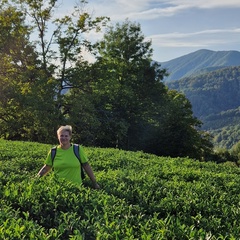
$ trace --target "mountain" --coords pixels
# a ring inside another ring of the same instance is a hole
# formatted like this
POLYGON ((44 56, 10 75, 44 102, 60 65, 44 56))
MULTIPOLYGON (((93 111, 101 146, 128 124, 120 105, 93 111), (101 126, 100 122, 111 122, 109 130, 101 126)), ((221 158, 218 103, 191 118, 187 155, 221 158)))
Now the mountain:
POLYGON ((227 67, 207 73, 189 77, 186 77, 179 80, 167 82, 166 84, 170 89, 174 89, 183 93, 191 102, 194 115, 203 122, 202 129, 211 133, 214 137, 213 141, 216 147, 226 148, 230 148, 235 144, 240 141, 240 66, 236 67, 227 67))
POLYGON ((169 76, 163 79, 167 82, 175 80, 178 80, 182 78, 191 76, 195 76, 199 74, 210 72, 216 70, 230 66, 240 66, 240 52, 236 51, 214 51, 203 49, 180 57, 169 61, 160 63, 162 68, 168 69, 169 76))

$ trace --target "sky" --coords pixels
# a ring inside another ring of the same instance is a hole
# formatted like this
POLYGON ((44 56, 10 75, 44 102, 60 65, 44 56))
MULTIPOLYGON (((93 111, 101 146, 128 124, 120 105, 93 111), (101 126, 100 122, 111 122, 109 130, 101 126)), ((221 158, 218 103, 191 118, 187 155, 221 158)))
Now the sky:
MULTIPOLYGON (((117 22, 121 23, 127 20, 140 24, 142 32, 146 39, 152 41, 153 55, 153 60, 160 62, 165 62, 201 49, 207 49, 215 51, 226 51, 233 50, 240 51, 240 0, 89 0, 85 8, 95 16, 106 16, 110 17, 112 25, 117 22)), ((62 7, 65 13, 72 8, 76 0, 62 0, 62 7)))

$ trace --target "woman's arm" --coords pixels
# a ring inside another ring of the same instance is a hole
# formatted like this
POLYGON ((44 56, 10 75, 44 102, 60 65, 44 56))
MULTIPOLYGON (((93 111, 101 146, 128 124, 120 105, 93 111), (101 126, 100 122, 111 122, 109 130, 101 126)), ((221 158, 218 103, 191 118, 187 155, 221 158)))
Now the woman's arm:
POLYGON ((94 175, 93 171, 90 165, 88 164, 90 163, 83 163, 82 165, 85 171, 89 177, 92 182, 94 188, 96 189, 100 189, 100 187, 96 181, 96 179, 94 175))
POLYGON ((44 176, 45 175, 51 170, 51 166, 45 164, 40 170, 37 175, 40 177, 44 176))

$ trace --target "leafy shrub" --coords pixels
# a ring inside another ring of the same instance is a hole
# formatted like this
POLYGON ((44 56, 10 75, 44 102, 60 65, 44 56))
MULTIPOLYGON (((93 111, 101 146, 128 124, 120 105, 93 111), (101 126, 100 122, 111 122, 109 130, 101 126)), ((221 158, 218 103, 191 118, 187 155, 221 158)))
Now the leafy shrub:
POLYGON ((185 158, 165 158, 141 152, 130 152, 114 149, 84 148, 102 189, 98 191, 91 189, 89 180, 85 179, 84 186, 77 187, 61 179, 57 179, 53 174, 39 179, 35 177, 45 158, 50 146, 46 145, 23 142, 10 142, 1 140, 0 159, 1 168, 0 195, 1 202, 0 221, 0 239, 84 239, 88 240, 99 239, 185 239, 238 239, 240 232, 238 221, 240 217, 239 205, 240 183, 239 168, 226 164, 222 165, 209 162, 205 163, 185 158))

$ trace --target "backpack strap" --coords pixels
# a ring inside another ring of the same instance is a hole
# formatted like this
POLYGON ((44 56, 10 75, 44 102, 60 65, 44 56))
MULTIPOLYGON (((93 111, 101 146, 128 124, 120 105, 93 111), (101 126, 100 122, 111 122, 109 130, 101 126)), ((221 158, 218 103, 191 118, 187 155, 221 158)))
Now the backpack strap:
POLYGON ((52 166, 53 168, 53 163, 56 155, 57 147, 56 146, 51 149, 51 154, 52 166))
POLYGON ((81 161, 80 155, 79 151, 80 153, 80 146, 77 144, 73 144, 73 150, 75 155, 78 159, 81 165, 81 178, 84 179, 85 178, 85 174, 83 169, 81 161))
POLYGON ((77 144, 73 144, 73 150, 76 157, 77 157, 80 162, 81 162, 79 151, 80 150, 80 146, 77 144))

